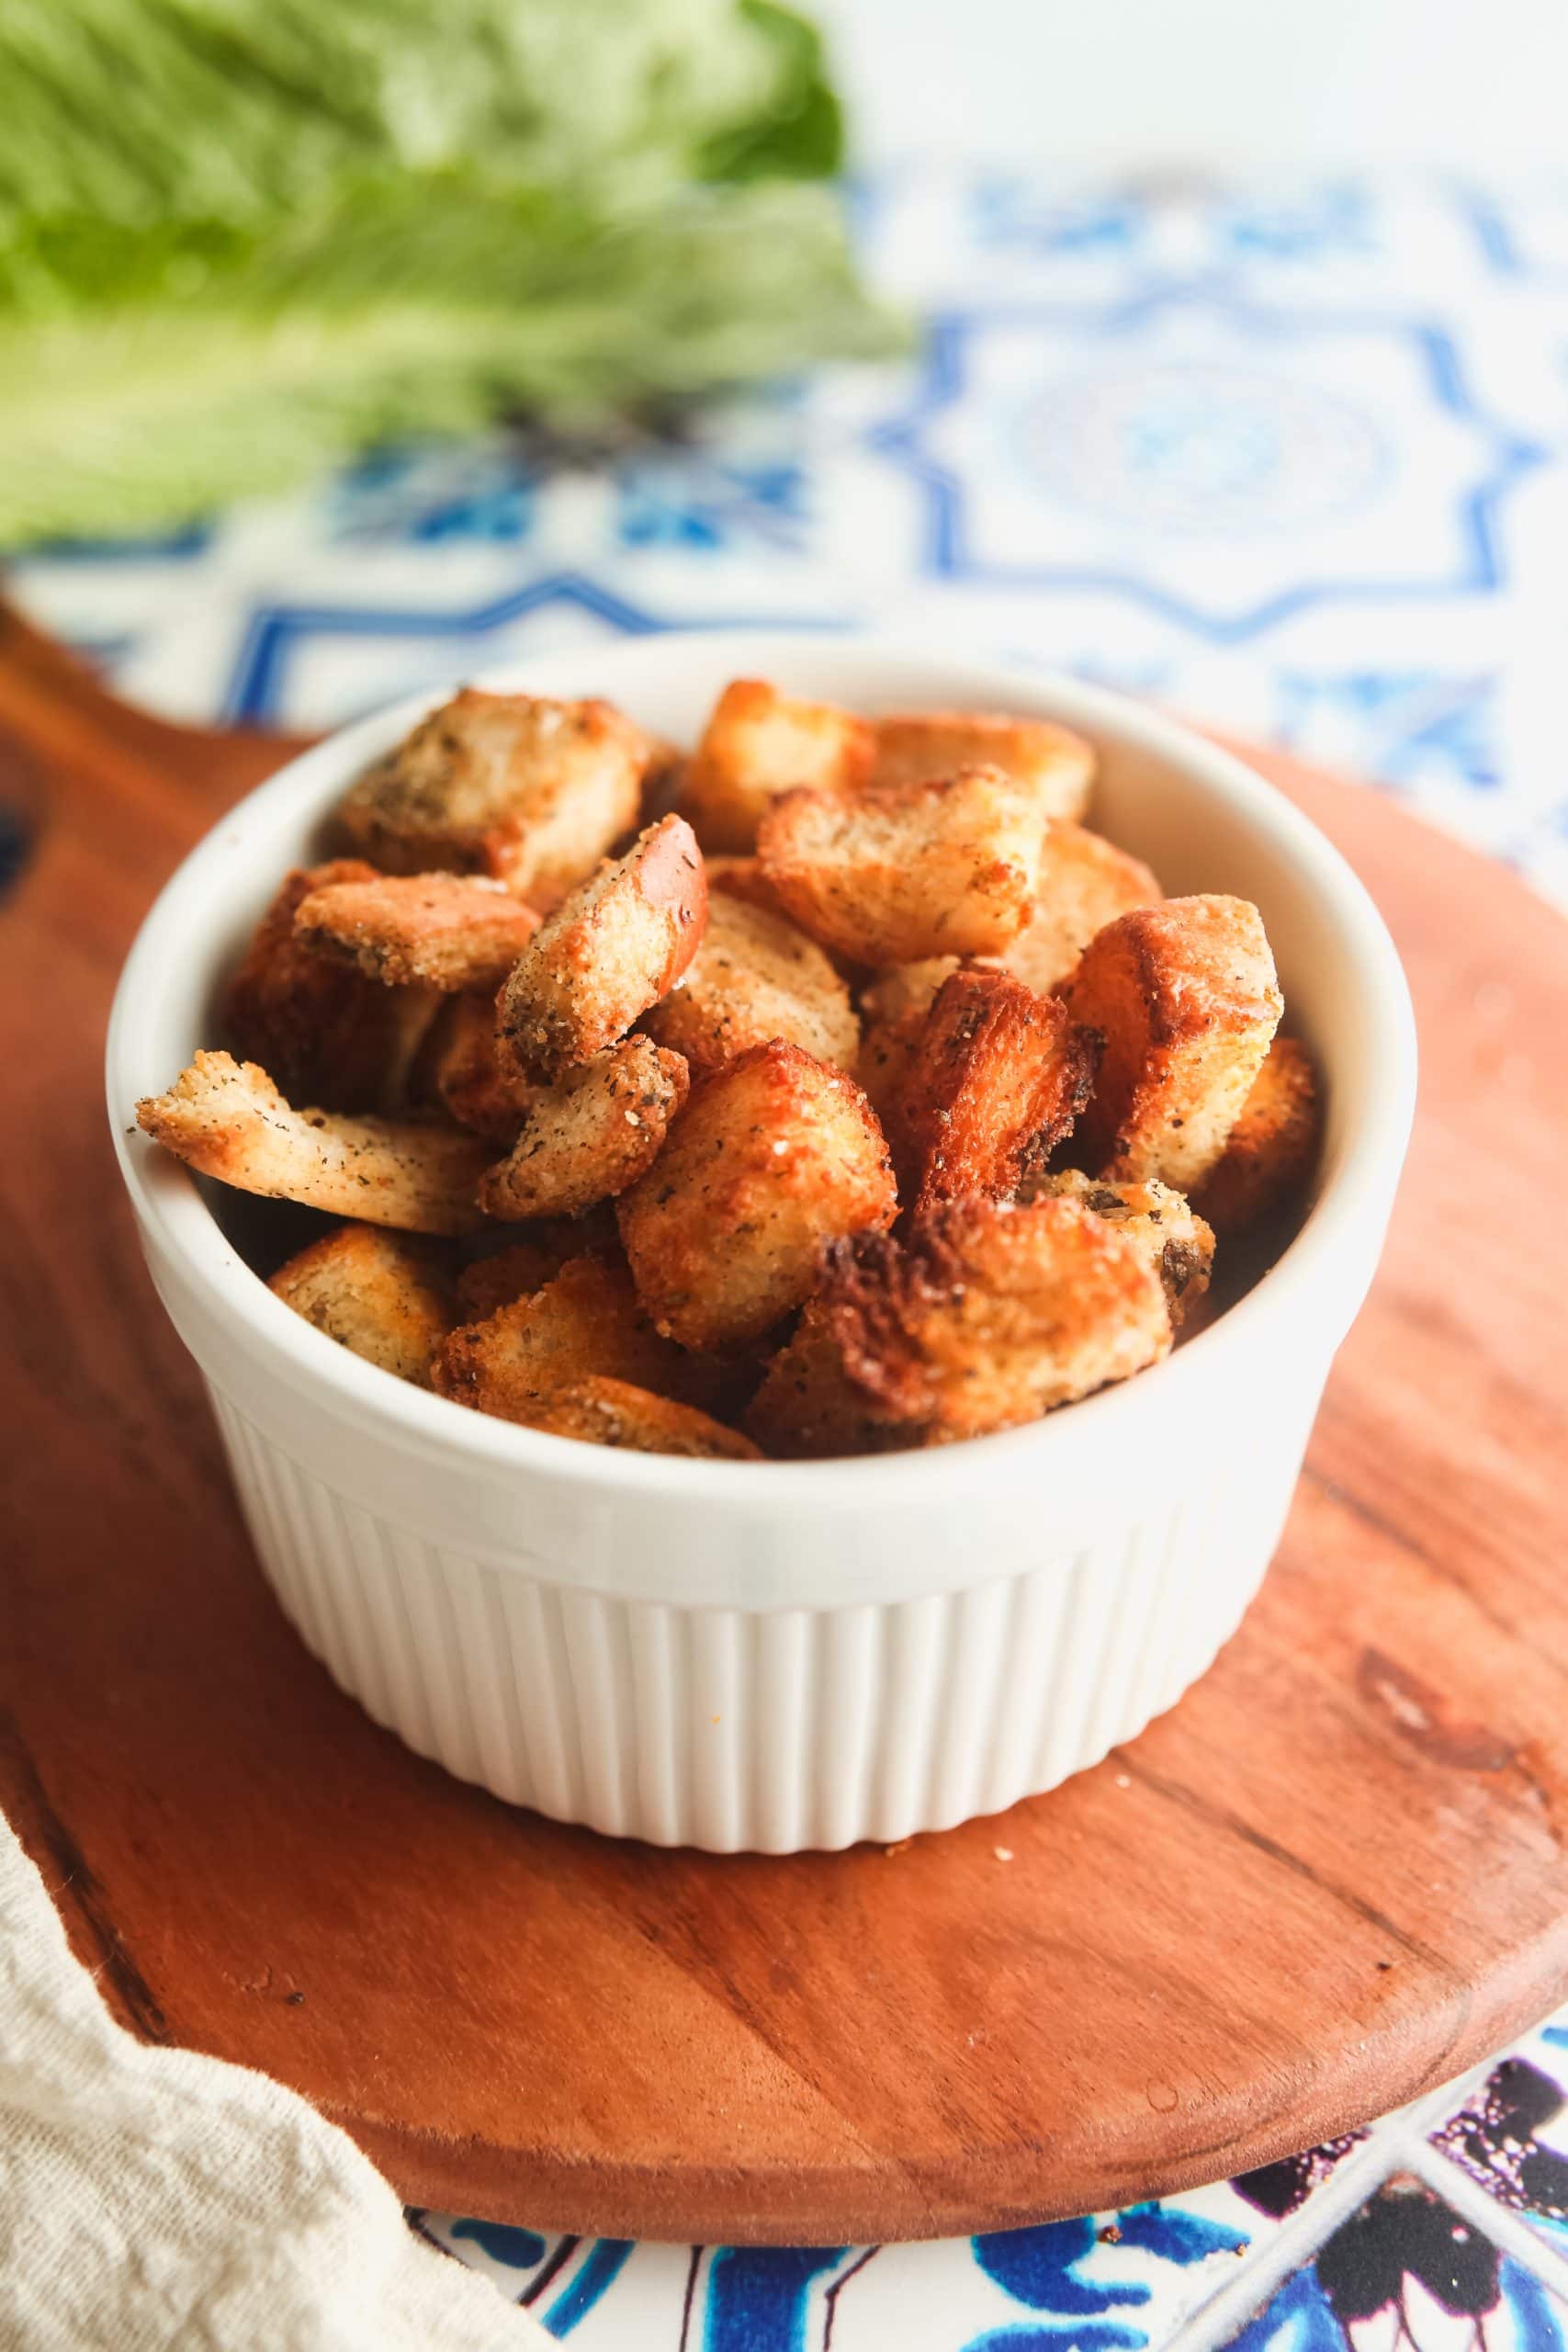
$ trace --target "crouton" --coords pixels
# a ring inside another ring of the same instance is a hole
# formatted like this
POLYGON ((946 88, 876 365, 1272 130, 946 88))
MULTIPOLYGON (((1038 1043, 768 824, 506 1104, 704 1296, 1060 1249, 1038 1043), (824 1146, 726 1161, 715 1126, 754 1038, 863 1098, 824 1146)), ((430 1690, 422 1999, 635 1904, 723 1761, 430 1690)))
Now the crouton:
POLYGON ((948 780, 854 796, 815 792, 790 793, 773 805, 759 828, 758 851, 763 873, 787 912, 825 946, 864 964, 900 964, 942 954, 980 955, 1002 949, 1020 932, 1031 910, 1038 881, 1044 825, 1028 790, 994 769, 976 768, 948 780))
POLYGON ((947 978, 919 1026, 886 1128, 904 1196, 921 1209, 966 1194, 1007 1199, 1028 1175, 1041 1170, 1089 1099, 1099 1055, 1099 1038, 1074 1024, 1061 1001, 1039 995, 1010 972, 965 966, 947 978))
POLYGON ((873 731, 865 720, 835 707, 786 697, 762 681, 737 680, 725 688, 687 770, 679 806, 692 822, 705 851, 744 854, 752 850, 761 817, 778 796, 801 786, 853 792, 869 778, 874 753, 873 731))
POLYGON ((360 1357, 405 1380, 428 1387, 431 1359, 455 1321, 452 1283, 431 1250, 408 1236, 351 1221, 295 1255, 270 1278, 268 1288, 313 1327, 360 1357))
POLYGON ((1258 1222, 1299 1184, 1315 1155, 1319 1131, 1317 1088, 1312 1061, 1303 1046, 1294 1037, 1276 1035, 1221 1155, 1203 1181, 1195 1205, 1221 1235, 1238 1232, 1258 1222))
POLYGON ((822 1315, 839 1346, 846 1375, 881 1417, 966 1436, 1012 1427, 1132 1374, 1168 1352, 1172 1331, 1160 1281, 1138 1240, 1070 1200, 1049 1198, 1024 1206, 972 1200, 950 1202, 916 1222, 906 1242, 874 1235, 830 1246, 820 1296, 822 1315))
POLYGON ((654 1329, 623 1266, 591 1254, 571 1260, 536 1291, 504 1306, 483 1321, 457 1329, 448 1336, 433 1363, 432 1385, 445 1396, 501 1418, 527 1420, 542 1397, 585 1378, 605 1376, 690 1401, 704 1402, 715 1385, 714 1374, 654 1329))
POLYGON ((446 993, 497 989, 521 954, 540 919, 501 884, 487 877, 436 873, 405 876, 372 876, 315 887, 295 910, 295 933, 313 951, 355 966, 367 978, 388 985, 427 984, 446 993))
POLYGON ((908 1425, 879 1419, 863 1391, 849 1380, 832 1328, 818 1300, 808 1300, 791 1340, 774 1355, 745 1416, 745 1425, 767 1454, 782 1459, 817 1459, 858 1455, 907 1448, 920 1442, 920 1432, 908 1425))
POLYGON ((581 1238, 575 1247, 562 1250, 531 1234, 525 1238, 470 1261, 457 1274, 456 1289, 461 1321, 468 1323, 486 1319, 501 1307, 536 1292, 558 1273, 571 1256, 585 1254, 581 1238))
POLYGON ((999 962, 1035 989, 1046 994, 1071 975, 1086 944, 1109 922, 1129 910, 1159 903, 1163 894, 1151 869, 1097 834, 1071 821, 1053 822, 1045 833, 1037 898, 1031 920, 1000 956, 999 962))
POLYGON ((199 1052, 168 1093, 139 1102, 135 1114, 142 1130, 198 1171, 245 1192, 290 1200, 335 1215, 417 1232, 457 1235, 482 1223, 474 1191, 492 1151, 482 1140, 444 1122, 396 1122, 291 1108, 264 1069, 222 1053, 199 1052))
POLYGON ((705 866, 708 886, 711 914, 713 898, 722 894, 783 917, 784 912, 763 874, 759 860, 754 856, 705 854, 705 866))
MULTIPOLYGON (((893 1025, 910 1014, 926 1014, 945 980, 957 969, 964 959, 952 956, 928 958, 885 967, 860 990, 858 1001, 863 1017, 870 1024, 893 1025)), ((976 958, 968 960, 976 966, 987 964, 990 959, 976 958)))
POLYGON ((1115 1183, 1156 1179, 1190 1194, 1218 1161, 1262 1065, 1282 1008, 1270 950, 1256 907, 1235 898, 1197 895, 1126 913, 1101 929, 1087 947, 1065 994, 1074 1019, 1102 1033, 1106 1042, 1096 1090, 1075 1139, 1074 1159, 1115 1183))
POLYGON ((411 1070, 440 1007, 439 995, 425 988, 383 988, 316 951, 295 933, 297 908, 321 888, 377 882, 376 869, 358 860, 341 860, 288 873, 265 913, 226 991, 220 1021, 226 1041, 239 1057, 267 1068, 285 1092, 336 1110, 397 1112, 404 1106, 411 1070))
POLYGON ((1140 1244, 1160 1278, 1174 1329, 1180 1327, 1208 1289, 1215 1245, 1214 1232, 1180 1193, 1156 1182, 1111 1185, 1077 1170, 1062 1170, 1025 1188, 1024 1198, 1064 1197, 1117 1226, 1140 1244))
POLYGON ((438 1027, 433 1033, 426 1059, 430 1090, 454 1120, 497 1143, 509 1146, 515 1138, 525 1113, 543 1090, 520 1078, 498 1040, 496 1006, 491 994, 460 996, 447 1000, 438 1027))
POLYGON ((687 1099, 689 1081, 684 1059, 642 1036, 625 1038, 570 1072, 555 1086, 534 1094, 508 1159, 489 1170, 479 1184, 479 1203, 491 1216, 502 1219, 571 1216, 625 1190, 651 1166, 664 1142, 669 1124, 687 1099))
POLYGON ((884 1136, 865 1097, 846 1075, 777 1038, 725 1063, 697 1085, 652 1170, 617 1201, 617 1223, 637 1291, 659 1329, 689 1348, 731 1349, 760 1337, 815 1288, 819 1246, 831 1238, 890 1225, 897 1204, 884 1136))
POLYGON ((1079 819, 1087 808, 1095 764, 1093 748, 1082 738, 1055 723, 985 713, 933 712, 890 716, 875 722, 875 751, 870 783, 875 787, 919 784, 942 779, 964 768, 981 765, 996 768, 1033 790, 1043 816, 1079 819))
POLYGON ((901 1100, 912 1058, 925 1027, 925 1012, 910 1012, 895 1021, 872 1023, 865 1030, 853 1074, 889 1138, 898 1130, 901 1100))
POLYGON ((689 967, 704 934, 708 902, 702 858, 688 823, 671 815, 645 831, 624 856, 605 863, 539 928, 509 977, 498 1001, 498 1032, 521 1075, 549 1082, 600 1052, 667 993, 689 967))
POLYGON ((649 1035, 684 1057, 695 1075, 714 1069, 744 1050, 776 1036, 798 1045, 818 1059, 852 1069, 859 1046, 860 1028, 845 985, 823 951, 783 914, 721 891, 709 899, 707 928, 701 946, 682 981, 644 1016, 641 1025, 649 1035))
POLYGON ((602 701, 565 702, 467 688, 429 716, 350 789, 338 811, 344 833, 375 865, 390 873, 409 875, 435 870, 490 873, 536 907, 548 907, 577 884, 637 820, 649 741, 622 713, 602 701))
POLYGON ((702 1411, 616 1379, 594 1376, 550 1392, 526 1418, 526 1425, 549 1434, 604 1446, 694 1458, 756 1461, 763 1458, 756 1443, 702 1411))

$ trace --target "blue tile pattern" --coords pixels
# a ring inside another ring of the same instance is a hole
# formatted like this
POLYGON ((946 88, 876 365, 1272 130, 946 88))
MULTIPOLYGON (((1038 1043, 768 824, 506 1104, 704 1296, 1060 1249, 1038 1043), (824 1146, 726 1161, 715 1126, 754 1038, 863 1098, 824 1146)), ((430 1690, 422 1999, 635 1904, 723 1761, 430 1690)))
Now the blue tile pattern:
MULTIPOLYGON (((694 625, 904 626, 1032 666, 1066 667, 1371 776, 1568 901, 1568 783, 1559 704, 1568 560, 1568 188, 1337 179, 1266 188, 1101 188, 1012 174, 901 170, 848 191, 869 268, 924 322, 916 355, 889 368, 830 371, 708 412, 678 445, 629 450, 598 465, 486 443, 378 451, 312 492, 146 541, 42 549, 11 568, 8 592, 102 663, 125 691, 175 715, 323 728, 388 697, 539 650, 694 625)), ((602 2242, 423 2212, 414 2224, 582 2352, 1563 2352, 1568 2340, 1568 2012, 1469 2082, 1370 2129, 1239 2179, 1122 2211, 956 2243, 776 2252, 602 2242)), ((0 809, 0 869, 24 847, 0 809)))

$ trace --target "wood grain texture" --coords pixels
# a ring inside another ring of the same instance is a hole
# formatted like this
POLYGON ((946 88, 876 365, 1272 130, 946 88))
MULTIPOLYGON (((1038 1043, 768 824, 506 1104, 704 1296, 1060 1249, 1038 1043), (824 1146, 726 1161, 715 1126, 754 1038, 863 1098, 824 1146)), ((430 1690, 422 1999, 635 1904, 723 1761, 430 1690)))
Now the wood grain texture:
POLYGON ((100 1041, 116 968, 152 893, 193 836, 281 754, 276 741, 188 735, 120 710, 36 638, 0 628, 0 791, 42 806, 39 854, 0 920, 0 1051, 9 1084, 0 1344, 8 1559, 0 1792, 118 2012, 139 2031, 247 2061, 301 2088, 349 2129, 411 2200, 578 2231, 657 2237, 835 2243, 1004 2226, 1220 2177, 1354 2124, 1475 2060, 1568 1993, 1568 1579, 1563 1574, 1568 1241, 1556 1203, 1568 1115, 1568 931, 1518 885, 1363 791, 1264 761, 1365 875, 1399 936, 1416 995, 1426 1063, 1415 1151, 1377 1291, 1337 1364, 1282 1553, 1242 1632, 1190 1699, 1104 1767, 1008 1815, 888 1852, 730 1860, 621 1846, 511 1811, 411 1756, 337 1693, 286 1627, 248 1553, 197 1380, 144 1280, 102 1125, 100 1041))

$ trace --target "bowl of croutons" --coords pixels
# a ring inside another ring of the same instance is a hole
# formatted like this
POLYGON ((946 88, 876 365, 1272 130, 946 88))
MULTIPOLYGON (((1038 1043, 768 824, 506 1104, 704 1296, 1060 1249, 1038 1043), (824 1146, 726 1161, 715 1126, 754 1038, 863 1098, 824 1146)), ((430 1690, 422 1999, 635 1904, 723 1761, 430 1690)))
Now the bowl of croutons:
POLYGON ((1235 1629, 1275 1548, 1327 1370, 1374 1273, 1413 1114, 1416 1040, 1400 963, 1371 901, 1334 848, 1258 774, 1170 719, 1092 686, 870 640, 710 633, 571 651, 382 712, 321 743, 231 810, 186 861, 150 913, 123 973, 108 1041, 108 1109, 153 1283, 204 1374, 259 1560, 304 1643, 375 1719, 457 1775, 558 1818, 662 1844, 780 1852, 902 1838, 1006 1808, 1095 1763, 1178 1700, 1235 1629))

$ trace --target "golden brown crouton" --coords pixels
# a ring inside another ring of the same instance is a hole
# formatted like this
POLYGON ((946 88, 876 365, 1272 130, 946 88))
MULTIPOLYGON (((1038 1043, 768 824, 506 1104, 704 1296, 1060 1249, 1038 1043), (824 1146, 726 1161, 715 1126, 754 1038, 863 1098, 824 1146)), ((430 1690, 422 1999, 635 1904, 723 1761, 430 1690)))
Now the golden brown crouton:
POLYGON ((1032 905, 1040 867, 1044 825, 1030 792, 995 768, 964 770, 951 780, 851 796, 814 792, 790 793, 773 806, 759 829, 758 850, 762 870, 787 912, 824 945, 863 963, 899 964, 947 953, 978 955, 1001 949, 1020 932, 1032 905))
POLYGON ((970 1200, 949 1203, 916 1223, 906 1243, 877 1236, 832 1246, 820 1295, 822 1315, 838 1343, 847 1375, 881 1416, 969 1436, 1020 1424, 1138 1371, 1169 1351, 1171 1329, 1161 1283, 1137 1240, 1069 1200, 1046 1198, 1026 1206, 970 1200))
POLYGON ((355 966, 367 978, 388 985, 427 984, 445 992, 498 989, 537 926, 540 918, 496 880, 440 872, 409 876, 378 875, 315 887, 295 910, 295 932, 310 949, 355 966))
POLYGON ((865 1030, 853 1075, 873 1106, 886 1136, 891 1136, 898 1129, 901 1100, 910 1064, 925 1026, 925 1012, 915 1010, 894 1021, 874 1022, 865 1030))
MULTIPOLYGON (((873 1024, 896 1024, 909 1014, 926 1014, 944 982, 964 959, 951 955, 886 967, 861 989, 858 1001, 866 1022, 873 1024)), ((991 959, 976 958, 969 960, 976 966, 986 966, 991 959)))
POLYGON ((1276 1035, 1222 1153, 1202 1183, 1196 1201, 1203 1215, 1220 1234, 1236 1233, 1254 1224, 1283 1200, 1303 1179, 1315 1154, 1319 1127, 1317 1089, 1312 1061, 1303 1046, 1293 1037, 1276 1035))
POLYGON ((926 783, 950 776, 963 768, 982 765, 997 768, 1034 791, 1043 816, 1078 819, 1087 807, 1095 763, 1092 748, 1083 738, 1052 722, 983 713, 933 712, 891 716, 875 722, 875 757, 870 782, 876 787, 926 783))
POLYGON ((710 911, 715 896, 726 895, 782 917, 784 912, 754 856, 705 854, 705 866, 708 883, 710 911))
POLYGON ((705 876, 694 837, 682 817, 669 816, 643 833, 625 856, 607 862, 540 927, 508 978, 498 1001, 498 1030, 521 1075, 548 1082, 603 1050, 670 990, 689 966, 702 940, 707 911, 705 876))
POLYGON ((1157 1180, 1190 1193, 1217 1162, 1261 1067, 1282 1008, 1271 953, 1256 907, 1235 898, 1198 895, 1129 912, 1100 930, 1086 950, 1065 994, 1074 1019, 1101 1031, 1106 1042, 1096 1090, 1075 1140, 1074 1158, 1115 1182, 1157 1180))
POLYGON ((441 1004, 438 995, 425 988, 385 989, 318 952, 295 933, 298 907, 319 888, 378 881, 377 870, 358 860, 341 860, 288 873, 261 921, 226 993, 221 1018, 222 1034, 237 1055, 268 1069, 287 1093, 342 1110, 394 1112, 403 1107, 409 1074, 441 1004))
POLYGON ((1053 822, 1045 833, 1037 897, 1032 919, 999 956, 1003 965, 1042 993, 1048 993, 1071 974, 1084 947, 1103 925, 1130 910, 1159 903, 1163 895, 1152 870, 1100 836, 1071 821, 1053 822))
POLYGON ((438 869, 491 873, 536 907, 548 907, 583 877, 638 818, 642 779, 649 756, 648 739, 621 712, 601 701, 565 702, 467 688, 423 720, 350 790, 339 810, 344 831, 377 866, 405 876, 438 869))
POLYGON ((721 890, 709 899, 707 928, 701 946, 682 981, 643 1017, 647 1034, 685 1057, 695 1076, 775 1035, 796 1044, 818 1059, 852 1069, 861 1033, 845 985, 823 951, 783 914, 721 890))
POLYGON ((883 1136, 865 1097, 845 1074, 775 1039, 724 1064, 695 1087, 652 1170, 617 1201, 617 1225, 638 1292, 659 1329, 690 1348, 729 1349, 758 1338, 808 1295, 816 1282, 819 1246, 830 1238, 889 1225, 897 1209, 894 1181, 883 1136))
POLYGON ((746 1415, 746 1425, 767 1454, 782 1459, 824 1459, 905 1449, 922 1442, 919 1429, 878 1418, 864 1392, 848 1378, 836 1338, 819 1301, 807 1300, 794 1337, 773 1357, 746 1415))
POLYGON ((527 1237, 474 1260, 459 1271, 455 1286, 462 1322, 481 1321, 517 1299, 533 1295, 555 1276, 572 1257, 585 1253, 581 1233, 574 1247, 556 1247, 550 1225, 533 1229, 527 1237))
POLYGON ((482 1140, 444 1122, 394 1122, 291 1108, 264 1069, 222 1053, 198 1052, 167 1094, 140 1102, 135 1115, 143 1131, 200 1172, 247 1192, 293 1201, 333 1214, 417 1232, 457 1235, 481 1223, 474 1192, 491 1150, 482 1140))
POLYGON ((457 1123, 504 1146, 513 1141, 526 1112, 542 1090, 517 1076, 509 1055, 503 1057, 497 1033, 497 1012, 492 995, 463 995, 447 1001, 421 1069, 428 1068, 428 1089, 457 1123))
POLYGON ((654 1329, 623 1265, 589 1254, 571 1261, 534 1294, 518 1298, 484 1320, 452 1331, 434 1360, 432 1383, 441 1395, 501 1418, 527 1420, 542 1397, 587 1377, 606 1376, 687 1400, 704 1401, 714 1386, 714 1375, 654 1329))
POLYGON ((554 1087, 535 1093, 508 1159, 488 1170, 479 1186, 479 1204, 491 1216, 507 1220, 575 1216, 600 1201, 622 1193, 651 1166, 663 1144, 669 1125, 686 1100, 689 1083, 684 1059, 642 1036, 626 1037, 565 1075, 554 1087))
POLYGON ((295 1255, 271 1277, 268 1288, 315 1328, 356 1354, 403 1379, 428 1387, 431 1359, 455 1321, 452 1284, 432 1251, 407 1236, 352 1221, 295 1255))
POLYGON ((1179 1193, 1159 1182, 1111 1184, 1076 1170, 1063 1170, 1026 1188, 1024 1198, 1063 1197, 1110 1221, 1139 1242, 1160 1278, 1174 1328, 1179 1328, 1208 1289, 1215 1243, 1213 1230, 1179 1193))
POLYGON ((765 682, 738 679, 724 690, 687 771, 680 804, 705 850, 744 854, 752 849, 760 819, 778 795, 801 787, 853 791, 868 779, 874 752, 873 731, 864 720, 835 707, 785 697, 765 682))
POLYGON ((887 1132, 904 1196, 920 1210, 965 1194, 1007 1199, 1028 1175, 1042 1169, 1089 1099, 1100 1052, 1097 1036, 1075 1025, 1061 1001, 1039 995, 1010 972, 964 966, 946 978, 920 1025, 908 1061, 887 1132))
POLYGON ((758 1461, 763 1456, 750 1439, 697 1409, 612 1377, 587 1378, 551 1392, 526 1417, 526 1425, 549 1434, 604 1446, 694 1458, 758 1461))

